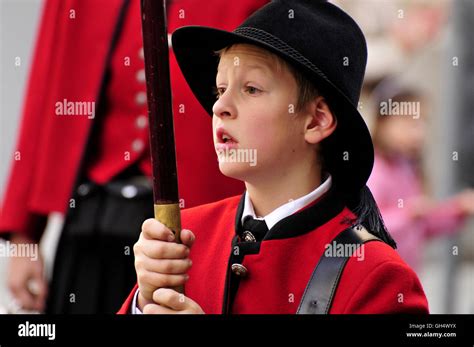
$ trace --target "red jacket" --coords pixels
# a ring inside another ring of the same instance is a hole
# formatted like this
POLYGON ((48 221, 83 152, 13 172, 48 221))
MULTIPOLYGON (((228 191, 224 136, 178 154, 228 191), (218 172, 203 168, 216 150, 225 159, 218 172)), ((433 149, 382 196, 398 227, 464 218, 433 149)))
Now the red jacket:
MULTIPOLYGON (((15 154, 0 215, 0 232, 13 231, 32 236, 30 225, 36 214, 45 215, 53 211, 65 212, 87 143, 93 121, 83 116, 56 116, 55 105, 59 100, 97 102, 106 66, 106 61, 110 48, 123 0, 108 0, 105 6, 103 1, 89 0, 49 0, 45 3, 26 94, 18 141, 14 150, 15 154)), ((170 59, 174 104, 176 145, 180 193, 187 207, 217 200, 242 192, 242 183, 223 177, 219 172, 212 142, 211 120, 194 98, 183 78, 172 53, 170 59), (178 112, 184 107, 186 112, 178 112)), ((235 27, 254 11, 268 1, 262 0, 243 0, 233 3, 231 11, 227 0, 208 0, 204 3, 194 0, 183 0, 170 3, 168 23, 170 33, 182 25, 199 24, 219 27, 229 30, 235 27)))
MULTIPOLYGON (((296 312, 306 286, 315 267, 325 250, 325 245, 330 244, 337 235, 349 226, 342 221, 355 216, 331 194, 326 194, 320 201, 282 220, 273 227, 261 243, 256 253, 245 255, 241 264, 247 268, 248 274, 240 282, 231 311, 232 313, 271 314, 292 314, 296 312)), ((346 264, 336 291, 330 313, 428 313, 428 304, 421 285, 415 273, 409 268, 392 248, 383 242, 370 242, 362 246, 363 257, 352 256, 346 264)), ((218 202, 186 210, 182 215, 183 228, 192 230, 197 237, 190 254, 193 264, 189 272, 190 277, 185 287, 186 295, 197 302, 206 313, 217 314, 222 313, 226 292, 226 276, 232 276, 228 270, 231 253, 234 249, 232 243, 237 225, 235 221, 240 221, 243 206, 238 197, 233 197, 218 202)), ((135 288, 125 302, 118 313, 125 314, 129 311, 135 288)), ((238 244, 240 251, 245 253, 243 243, 238 244)))

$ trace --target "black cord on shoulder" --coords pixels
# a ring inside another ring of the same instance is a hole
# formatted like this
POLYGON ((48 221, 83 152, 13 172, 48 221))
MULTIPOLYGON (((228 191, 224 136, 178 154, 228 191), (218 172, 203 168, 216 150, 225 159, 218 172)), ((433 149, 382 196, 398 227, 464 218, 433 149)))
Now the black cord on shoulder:
POLYGON ((396 249, 396 243, 389 233, 384 223, 382 216, 374 198, 370 190, 366 185, 359 192, 349 196, 346 200, 347 206, 357 217, 353 224, 361 224, 371 233, 395 249, 396 249))

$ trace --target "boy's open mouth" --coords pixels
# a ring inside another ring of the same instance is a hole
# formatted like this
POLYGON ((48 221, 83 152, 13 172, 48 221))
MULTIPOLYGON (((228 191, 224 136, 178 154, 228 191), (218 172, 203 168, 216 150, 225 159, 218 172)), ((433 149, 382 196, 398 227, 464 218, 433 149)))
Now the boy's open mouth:
POLYGON ((217 142, 220 144, 236 144, 239 142, 231 136, 224 128, 218 128, 216 132, 217 142))

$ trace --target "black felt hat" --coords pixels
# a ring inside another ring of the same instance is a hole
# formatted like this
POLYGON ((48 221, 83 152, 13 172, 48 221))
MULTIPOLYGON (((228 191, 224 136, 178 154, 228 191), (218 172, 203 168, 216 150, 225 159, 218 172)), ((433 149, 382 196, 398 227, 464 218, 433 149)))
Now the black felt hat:
POLYGON ((254 13, 232 32, 199 26, 190 26, 179 28, 173 33, 172 40, 173 50, 183 74, 196 97, 208 113, 212 115, 212 107, 216 100, 214 92, 218 58, 215 52, 228 46, 238 43, 246 43, 256 45, 276 54, 299 70, 311 81, 328 101, 330 107, 336 115, 338 124, 333 134, 323 141, 323 149, 326 170, 332 174, 334 182, 340 189, 353 191, 361 188, 365 185, 373 167, 374 155, 373 146, 369 131, 357 108, 366 66, 367 50, 365 39, 361 30, 352 18, 338 7, 325 1, 317 0, 276 0, 266 5, 254 13))

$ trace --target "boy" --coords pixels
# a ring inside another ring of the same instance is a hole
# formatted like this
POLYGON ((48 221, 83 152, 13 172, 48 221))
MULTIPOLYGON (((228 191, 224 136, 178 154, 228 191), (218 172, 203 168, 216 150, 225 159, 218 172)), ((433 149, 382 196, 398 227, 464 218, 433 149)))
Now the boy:
POLYGON ((275 1, 256 12, 232 33, 201 27, 187 27, 177 30, 173 36, 173 46, 183 74, 199 101, 213 118, 214 141, 221 171, 224 175, 245 181, 245 195, 183 211, 182 244, 172 244, 173 232, 155 220, 144 221, 140 239, 134 247, 138 284, 118 313, 386 313, 428 313, 426 298, 415 274, 392 249, 396 245, 386 231, 370 192, 365 185, 373 166, 373 147, 367 128, 356 108, 366 64, 366 45, 362 32, 347 14, 326 1, 275 1), (255 162, 240 162, 233 160, 243 151, 256 151, 255 162), (185 296, 170 288, 186 283, 185 296), (354 225, 362 225, 371 232, 355 231, 354 225))

